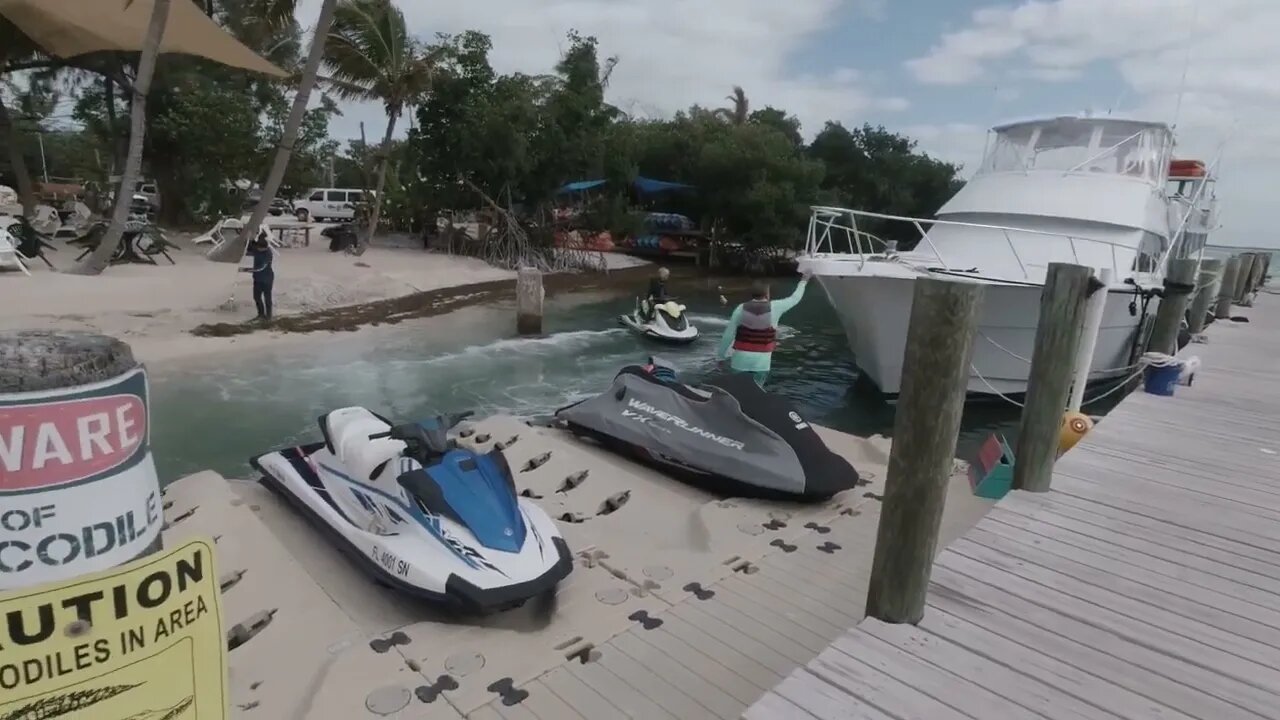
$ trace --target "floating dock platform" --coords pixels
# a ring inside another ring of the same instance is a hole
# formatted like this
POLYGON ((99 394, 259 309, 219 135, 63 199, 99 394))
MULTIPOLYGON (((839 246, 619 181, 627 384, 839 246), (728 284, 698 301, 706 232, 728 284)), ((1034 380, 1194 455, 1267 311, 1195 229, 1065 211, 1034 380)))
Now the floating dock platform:
POLYGON ((1174 398, 1137 393, 1127 398, 1055 466, 1050 493, 1011 492, 977 525, 936 557, 924 620, 916 627, 864 619, 752 706, 745 716, 751 720, 1065 718, 1081 719, 1254 720, 1280 718, 1280 360, 1280 303, 1273 294, 1261 293, 1246 324, 1220 320, 1207 329, 1208 342, 1184 349, 1204 361, 1191 387, 1177 387, 1174 398))
MULTIPOLYGON (((887 438, 864 440, 820 428, 826 443, 856 466, 867 484, 816 506, 716 497, 608 453, 561 430, 530 426, 512 417, 497 417, 472 424, 462 443, 484 449, 501 442, 521 491, 556 517, 575 557, 575 571, 561 584, 553 610, 524 607, 479 620, 452 617, 374 584, 285 502, 254 481, 227 480, 208 472, 187 477, 166 488, 167 543, 197 534, 216 538, 226 626, 231 627, 230 676, 234 718, 269 720, 454 719, 734 718, 862 618, 889 447, 887 438)), ((957 465, 944 521, 943 541, 957 537, 987 511, 991 503, 971 496, 962 463, 957 465)))

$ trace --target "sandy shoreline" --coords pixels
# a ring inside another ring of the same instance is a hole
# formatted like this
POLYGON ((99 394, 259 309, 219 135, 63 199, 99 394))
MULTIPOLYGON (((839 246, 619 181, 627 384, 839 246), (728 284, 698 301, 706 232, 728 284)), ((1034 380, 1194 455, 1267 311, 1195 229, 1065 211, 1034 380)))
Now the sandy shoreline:
MULTIPOLYGON (((114 266, 96 278, 54 272, 37 260, 30 264, 32 278, 13 271, 0 273, 0 329, 57 329, 94 331, 120 338, 131 345, 137 358, 150 364, 174 362, 237 349, 250 349, 302 341, 316 331, 352 330, 369 325, 440 314, 462 307, 500 299, 514 291, 514 274, 471 258, 427 252, 417 247, 377 241, 360 257, 327 251, 327 242, 313 241, 310 247, 280 249, 275 262, 275 314, 283 332, 258 330, 242 325, 255 316, 250 275, 229 264, 209 262, 202 256, 208 246, 192 245, 189 234, 169 237, 182 248, 173 254, 176 264, 114 266), (203 325, 200 336, 191 331, 203 325)), ((547 278, 548 293, 600 286, 616 273, 547 278)), ((59 251, 47 254, 56 267, 69 267, 79 250, 56 242, 59 251)), ((606 256, 610 266, 631 274, 645 262, 623 256, 606 256)))

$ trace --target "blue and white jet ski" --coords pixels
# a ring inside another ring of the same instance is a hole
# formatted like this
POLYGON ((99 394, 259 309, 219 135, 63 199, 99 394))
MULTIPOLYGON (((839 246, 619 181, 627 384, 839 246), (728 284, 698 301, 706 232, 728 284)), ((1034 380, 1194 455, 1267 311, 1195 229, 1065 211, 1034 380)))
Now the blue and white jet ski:
POLYGON ((485 613, 517 607, 532 597, 553 598, 556 585, 572 570, 572 556, 556 525, 538 505, 517 495, 509 464, 499 449, 482 454, 458 446, 446 432, 471 413, 447 415, 416 423, 396 425, 363 407, 348 407, 329 412, 317 419, 324 441, 267 453, 250 459, 265 486, 279 492, 337 540, 337 545, 378 581, 392 588, 468 612, 485 613))

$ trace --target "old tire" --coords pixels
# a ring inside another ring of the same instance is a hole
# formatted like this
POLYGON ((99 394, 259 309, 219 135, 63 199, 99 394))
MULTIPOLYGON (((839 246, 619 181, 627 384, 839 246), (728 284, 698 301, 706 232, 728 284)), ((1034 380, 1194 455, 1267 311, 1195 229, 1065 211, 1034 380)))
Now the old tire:
POLYGON ((114 378, 138 366, 129 345, 118 339, 94 333, 71 331, 24 330, 0 332, 0 393, 28 392, 79 386, 114 378))
POLYGON ((309 211, 305 208, 299 208, 295 210, 295 218, 300 222, 307 222, 309 218, 309 211))

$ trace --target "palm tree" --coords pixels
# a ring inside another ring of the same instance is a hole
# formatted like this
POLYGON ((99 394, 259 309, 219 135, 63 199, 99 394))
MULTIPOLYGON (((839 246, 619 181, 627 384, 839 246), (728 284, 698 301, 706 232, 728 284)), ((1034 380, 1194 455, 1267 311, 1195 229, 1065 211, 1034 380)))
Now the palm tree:
MULTIPOLYGON (((88 258, 68 271, 75 274, 96 275, 104 271, 118 248, 123 236, 124 228, 137 179, 140 172, 145 132, 145 120, 146 102, 169 14, 170 0, 155 0, 141 54, 137 74, 133 83, 129 147, 119 189, 117 190, 112 218, 107 231, 88 258)), ((125 7, 130 6, 134 0, 125 0, 125 7)))
POLYGON ((330 81, 336 94, 348 100, 382 101, 388 118, 387 126, 379 151, 372 211, 362 242, 367 245, 379 223, 393 134, 398 120, 405 110, 429 90, 441 50, 429 48, 410 35, 402 12, 388 0, 340 0, 328 40, 326 58, 331 71, 330 81))
MULTIPOLYGON (((30 218, 36 205, 36 199, 30 174, 22 151, 21 132, 2 99, 0 99, 0 132, 8 147, 9 160, 15 179, 24 217, 30 218)), ((0 72, 7 73, 9 66, 24 64, 40 56, 38 48, 23 32, 5 18, 0 17, 0 72)))
MULTIPOLYGON (((207 253, 208 259, 221 262, 239 263, 244 255, 250 237, 255 237, 271 206, 282 182, 290 160, 293 146, 305 115, 311 92, 315 84, 324 55, 328 34, 334 18, 338 0, 323 0, 308 56, 301 75, 289 116, 284 126, 274 161, 262 190, 260 199, 249 221, 242 230, 236 241, 217 245, 207 253)), ((261 7, 259 16, 268 24, 282 24, 292 19, 296 0, 257 0, 261 7)))
POLYGON ((716 109, 715 116, 734 125, 742 125, 748 122, 750 113, 749 101, 742 87, 734 85, 732 94, 725 98, 732 103, 732 107, 716 109))

